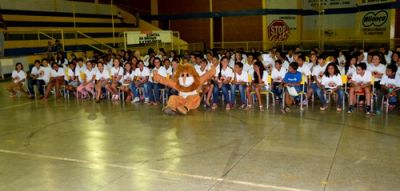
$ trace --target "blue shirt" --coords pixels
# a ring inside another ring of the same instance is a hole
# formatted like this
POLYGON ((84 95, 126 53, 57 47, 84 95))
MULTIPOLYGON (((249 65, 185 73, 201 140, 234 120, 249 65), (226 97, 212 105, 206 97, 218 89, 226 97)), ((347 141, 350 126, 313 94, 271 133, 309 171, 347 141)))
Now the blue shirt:
POLYGON ((285 75, 284 80, 283 78, 284 83, 300 83, 302 78, 302 74, 300 72, 296 71, 296 73, 287 72, 285 75))

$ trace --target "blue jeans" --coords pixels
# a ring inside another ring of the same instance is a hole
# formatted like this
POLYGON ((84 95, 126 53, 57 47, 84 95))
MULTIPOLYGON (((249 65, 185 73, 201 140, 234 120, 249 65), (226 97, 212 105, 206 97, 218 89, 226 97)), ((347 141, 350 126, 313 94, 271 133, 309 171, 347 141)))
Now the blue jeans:
POLYGON ((139 93, 138 89, 141 87, 143 87, 144 95, 145 98, 149 98, 148 90, 149 88, 149 83, 147 82, 143 84, 138 85, 140 86, 139 87, 135 87, 137 86, 133 83, 132 82, 130 86, 132 93, 133 91, 134 97, 139 97, 139 93))
POLYGON ((150 81, 149 85, 148 92, 150 102, 159 102, 160 100, 160 89, 164 88, 165 87, 161 84, 157 83, 151 83, 150 81))
POLYGON ((324 94, 324 90, 321 89, 317 84, 318 83, 313 83, 312 82, 311 87, 315 95, 317 95, 319 99, 322 106, 325 106, 326 104, 325 96, 324 94))
POLYGON ((280 100, 282 98, 282 94, 283 90, 281 86, 279 86, 283 83, 275 82, 274 81, 272 91, 275 95, 279 97, 280 100))
POLYGON ((242 104, 246 104, 246 87, 247 87, 246 85, 238 84, 233 84, 231 88, 231 102, 229 103, 234 104, 235 104, 236 96, 235 97, 236 93, 236 89, 240 89, 239 90, 241 101, 242 104))
MULTIPOLYGON (((231 103, 230 101, 229 90, 231 89, 230 84, 223 84, 221 89, 222 91, 223 97, 224 95, 225 103, 228 104, 226 103, 231 103)), ((216 104, 217 104, 218 100, 219 92, 219 88, 217 83, 214 87, 213 92, 213 103, 216 104)))
POLYGON ((343 104, 344 92, 342 88, 340 88, 336 90, 336 94, 338 95, 338 102, 337 100, 338 104, 338 107, 342 108, 343 104))

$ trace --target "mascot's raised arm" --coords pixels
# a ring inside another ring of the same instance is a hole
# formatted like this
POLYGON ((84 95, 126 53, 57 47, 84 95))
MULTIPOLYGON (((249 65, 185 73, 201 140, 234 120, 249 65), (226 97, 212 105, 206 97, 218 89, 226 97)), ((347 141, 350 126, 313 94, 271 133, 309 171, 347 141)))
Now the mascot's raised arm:
POLYGON ((168 79, 163 77, 156 72, 158 71, 154 71, 153 75, 153 79, 157 82, 177 90, 179 93, 179 95, 173 95, 169 97, 167 104, 163 109, 164 112, 169 115, 174 115, 178 113, 185 115, 191 110, 193 110, 199 107, 201 100, 201 98, 197 90, 199 89, 202 84, 213 77, 215 75, 215 71, 216 65, 213 65, 207 73, 200 77, 193 66, 193 65, 186 63, 178 65, 177 70, 174 75, 172 79, 168 79))

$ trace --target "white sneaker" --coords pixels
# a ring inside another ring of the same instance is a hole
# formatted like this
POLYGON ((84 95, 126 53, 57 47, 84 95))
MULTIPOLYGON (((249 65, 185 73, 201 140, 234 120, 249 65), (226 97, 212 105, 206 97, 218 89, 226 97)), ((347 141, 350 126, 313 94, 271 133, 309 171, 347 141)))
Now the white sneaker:
POLYGON ((133 103, 137 103, 141 100, 137 97, 136 97, 130 102, 133 103))
POLYGON ((145 104, 149 103, 149 98, 145 98, 145 102, 143 103, 147 103, 145 104))

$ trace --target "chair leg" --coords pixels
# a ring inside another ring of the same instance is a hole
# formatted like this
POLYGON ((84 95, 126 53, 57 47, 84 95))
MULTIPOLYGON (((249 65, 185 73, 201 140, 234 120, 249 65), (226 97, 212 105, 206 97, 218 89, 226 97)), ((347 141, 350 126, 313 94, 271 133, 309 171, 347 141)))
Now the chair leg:
POLYGON ((303 101, 303 94, 301 94, 300 97, 300 110, 303 110, 303 103, 302 105, 303 101))
POLYGON ((283 89, 282 96, 282 109, 285 109, 285 103, 286 99, 285 96, 286 92, 285 94, 285 89, 283 89))

